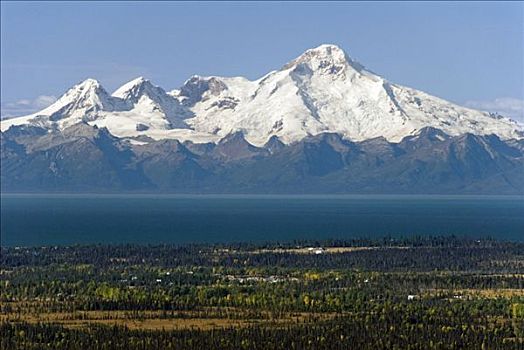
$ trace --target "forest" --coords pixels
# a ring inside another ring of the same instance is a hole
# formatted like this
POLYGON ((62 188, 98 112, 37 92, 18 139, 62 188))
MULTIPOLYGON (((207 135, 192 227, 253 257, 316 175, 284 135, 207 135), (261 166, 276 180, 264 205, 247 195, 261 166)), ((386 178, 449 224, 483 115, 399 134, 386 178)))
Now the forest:
POLYGON ((283 242, 176 245, 108 245, 37 247, 2 247, 0 259, 0 349, 303 349, 524 349, 524 243, 450 236, 446 237, 425 237, 283 242))

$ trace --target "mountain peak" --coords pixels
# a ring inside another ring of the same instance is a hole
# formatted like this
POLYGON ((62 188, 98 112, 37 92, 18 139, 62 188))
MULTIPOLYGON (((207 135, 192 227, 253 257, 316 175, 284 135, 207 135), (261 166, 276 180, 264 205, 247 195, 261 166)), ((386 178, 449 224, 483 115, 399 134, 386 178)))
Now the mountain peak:
POLYGON ((92 101, 100 98, 107 99, 108 95, 106 91, 102 86, 99 81, 89 78, 75 85, 66 92, 57 102, 66 102, 82 100, 86 102, 93 102, 92 101))
POLYGON ((111 98, 107 92, 96 79, 88 78, 72 87, 68 90, 55 102, 46 108, 30 116, 22 117, 23 118, 32 117, 28 120, 38 124, 51 124, 54 122, 72 117, 68 122, 64 123, 63 127, 79 122, 91 120, 98 111, 114 111, 114 104, 111 98))
POLYGON ((145 83, 150 83, 149 79, 144 78, 143 76, 140 76, 132 80, 125 84, 123 85, 141 85, 145 83))
POLYGON ((203 77, 198 75, 194 75, 186 81, 179 91, 179 95, 184 98, 184 104, 191 106, 200 101, 205 93, 209 91, 212 95, 219 95, 222 91, 227 90, 227 86, 220 78, 212 76, 210 77, 203 77))
POLYGON ((101 93, 103 94, 107 93, 98 80, 90 78, 88 78, 75 85, 66 92, 66 94, 82 95, 97 94, 101 93))
POLYGON ((148 80, 143 77, 141 76, 128 82, 123 85, 115 91, 111 96, 119 98, 126 100, 130 98, 134 100, 140 97, 141 94, 147 90, 155 86, 148 80))
POLYGON ((344 50, 338 46, 333 44, 322 44, 320 46, 306 50, 305 54, 321 56, 328 57, 338 57, 343 59, 347 56, 344 50))
POLYGON ((87 78, 75 86, 82 87, 100 87, 101 85, 99 81, 95 79, 91 78, 87 78))
MULTIPOLYGON (((132 110, 137 109, 141 115, 148 115, 152 116, 151 113, 164 115, 165 119, 160 121, 162 128, 187 128, 182 120, 192 114, 184 109, 176 98, 171 95, 167 94, 165 90, 160 87, 155 85, 145 78, 140 76, 124 84, 113 93, 112 97, 119 100, 123 105, 122 110, 132 110)), ((151 120, 146 122, 143 120, 136 125, 140 129, 136 131, 144 131, 149 129, 151 120), (142 123, 148 128, 143 129, 142 123)))
POLYGON ((79 95, 84 95, 88 94, 95 93, 95 94, 100 92, 105 93, 105 91, 99 81, 95 79, 89 78, 88 78, 75 85, 66 92, 66 96, 67 94, 72 95, 70 94, 79 95))
POLYGON ((345 52, 345 51, 336 45, 330 44, 324 44, 317 47, 306 50, 303 54, 298 57, 284 66, 284 70, 301 65, 307 65, 314 71, 322 70, 334 74, 339 73, 349 66, 359 71, 363 68, 361 65, 351 59, 345 52))

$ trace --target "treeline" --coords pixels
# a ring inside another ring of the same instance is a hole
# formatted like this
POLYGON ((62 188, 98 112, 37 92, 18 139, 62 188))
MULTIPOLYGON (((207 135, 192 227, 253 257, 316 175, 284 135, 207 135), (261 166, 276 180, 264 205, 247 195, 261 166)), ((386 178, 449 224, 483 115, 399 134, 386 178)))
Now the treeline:
POLYGON ((418 237, 406 239, 349 240, 305 241, 286 243, 269 243, 256 245, 252 243, 177 246, 169 245, 148 246, 130 245, 102 245, 59 247, 17 248, 1 248, 0 265, 6 268, 29 266, 45 266, 55 264, 88 264, 100 268, 111 266, 130 266, 141 264, 165 267, 190 266, 215 267, 286 267, 331 269, 346 268, 380 271, 429 271, 438 270, 498 272, 503 273, 522 273, 524 269, 524 243, 510 242, 500 242, 492 240, 476 240, 452 237, 418 237), (289 249, 298 247, 370 247, 356 251, 315 255, 307 254, 270 252, 275 249, 289 249))

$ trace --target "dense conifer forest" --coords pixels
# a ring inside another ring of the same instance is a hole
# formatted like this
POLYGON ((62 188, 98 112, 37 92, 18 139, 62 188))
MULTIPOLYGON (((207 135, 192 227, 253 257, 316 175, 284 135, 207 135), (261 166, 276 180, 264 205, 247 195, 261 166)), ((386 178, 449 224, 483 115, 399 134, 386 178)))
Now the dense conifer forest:
POLYGON ((104 245, 62 247, 2 247, 0 261, 0 349, 302 349, 524 349, 524 243, 504 242, 488 239, 478 240, 454 237, 416 237, 407 239, 377 239, 225 244, 176 246, 104 245))

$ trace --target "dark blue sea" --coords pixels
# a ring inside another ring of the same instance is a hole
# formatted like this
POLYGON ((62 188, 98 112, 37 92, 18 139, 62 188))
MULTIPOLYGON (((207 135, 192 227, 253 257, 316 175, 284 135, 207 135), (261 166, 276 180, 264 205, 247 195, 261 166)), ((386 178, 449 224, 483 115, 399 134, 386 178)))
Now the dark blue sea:
POLYGON ((132 243, 151 244, 168 243, 256 241, 368 237, 426 235, 457 235, 478 238, 489 236, 505 240, 524 241, 524 197, 514 196, 431 196, 359 195, 335 196, 167 195, 56 195, 2 194, 1 199, 1 242, 3 246, 20 246, 63 245, 94 243, 132 243))

